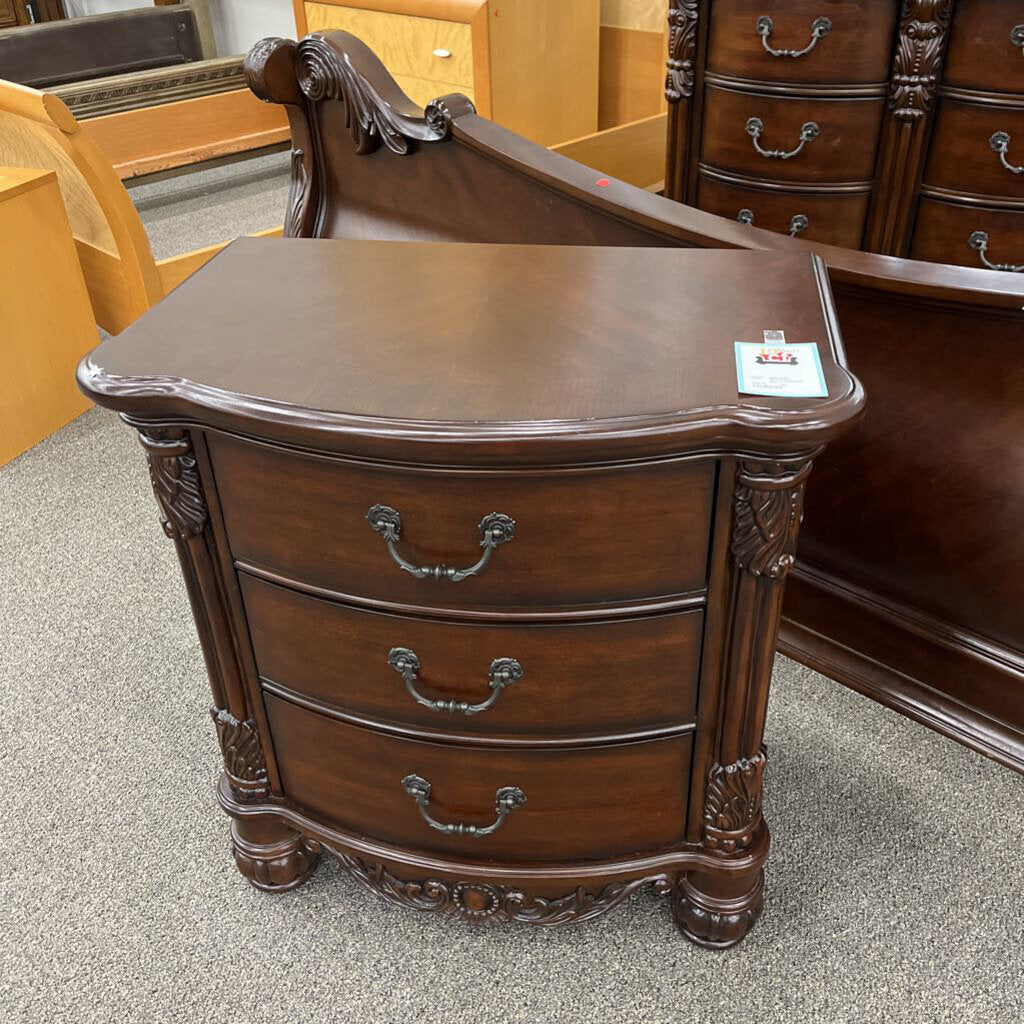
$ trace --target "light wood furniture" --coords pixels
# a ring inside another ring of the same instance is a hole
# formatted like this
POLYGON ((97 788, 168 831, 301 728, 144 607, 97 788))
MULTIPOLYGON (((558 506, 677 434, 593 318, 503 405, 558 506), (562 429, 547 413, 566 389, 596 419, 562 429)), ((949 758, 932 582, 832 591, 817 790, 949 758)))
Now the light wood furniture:
POLYGON ((1024 275, 880 256, 786 237, 651 195, 530 143, 471 112, 452 98, 424 113, 404 98, 375 57, 353 38, 335 32, 329 39, 274 44, 248 70, 255 89, 288 106, 297 138, 311 139, 311 126, 327 138, 320 160, 294 165, 289 232, 306 236, 538 244, 771 249, 820 253, 828 265, 850 361, 871 396, 865 417, 821 456, 810 482, 798 561, 788 583, 780 640, 784 652, 1018 770, 1024 771, 1024 642, 1018 569, 1024 562, 1024 537, 1014 510, 1024 506, 1024 471, 1012 439, 1024 436, 1024 359, 1024 275), (305 46, 329 47, 353 69, 347 87, 359 95, 364 81, 403 118, 382 123, 387 110, 365 108, 368 125, 391 124, 394 136, 350 132, 341 103, 317 100, 298 106, 297 62, 305 46))
POLYGON ((447 93, 462 93, 471 99, 480 113, 542 145, 551 145, 594 132, 598 129, 599 0, 316 0, 294 0, 298 35, 338 28, 352 33, 380 55, 408 97, 421 105, 447 93))
POLYGON ((1007 0, 850 0, 840 3, 817 0, 671 0, 668 90, 671 129, 666 176, 666 195, 723 216, 815 241, 937 262, 1020 272, 1024 263, 1024 4, 1007 0))
POLYGON ((85 411, 90 405, 74 385, 74 370, 82 356, 95 345, 98 336, 55 172, 0 166, 0 353, 0 466, 7 463, 85 411))
MULTIPOLYGON (((0 80, 0 164, 15 167, 51 169, 56 172, 97 324, 117 334, 223 247, 218 245, 155 262, 146 232, 135 208, 117 173, 94 139, 92 127, 82 127, 57 96, 0 80)), ((284 120, 278 109, 264 106, 245 90, 246 102, 275 112, 275 120, 284 120)), ((201 111, 193 107, 192 120, 201 120, 201 111)), ((232 93, 210 98, 225 103, 232 93)))
POLYGON ((761 813, 763 729, 783 587, 793 559, 810 462, 862 413, 864 392, 845 368, 823 262, 807 253, 684 253, 679 250, 241 239, 120 337, 103 343, 78 371, 85 392, 122 415, 140 433, 166 534, 176 542, 211 678, 216 726, 226 766, 220 789, 239 869, 261 890, 287 891, 309 878, 321 848, 390 902, 482 920, 564 924, 607 912, 645 884, 668 897, 679 930, 699 945, 722 948, 740 941, 760 913, 768 835, 761 813), (828 390, 826 398, 753 398, 737 394, 733 339, 757 337, 766 323, 817 345, 828 390))

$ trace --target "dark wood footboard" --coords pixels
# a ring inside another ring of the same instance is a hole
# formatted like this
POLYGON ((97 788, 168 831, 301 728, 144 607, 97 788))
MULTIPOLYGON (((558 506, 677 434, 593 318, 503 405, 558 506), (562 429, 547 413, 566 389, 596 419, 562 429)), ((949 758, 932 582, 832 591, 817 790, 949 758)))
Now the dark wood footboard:
POLYGON ((617 181, 521 139, 477 115, 464 96, 441 97, 422 111, 405 97, 372 52, 350 34, 326 32, 299 43, 265 39, 246 60, 250 85, 261 98, 286 105, 293 133, 293 181, 285 232, 296 236, 600 245, 811 249, 827 261, 851 368, 866 385, 869 409, 857 428, 823 455, 808 488, 799 559, 786 596, 781 641, 782 651, 1016 769, 1024 772, 1024 533, 1019 526, 1024 495, 1024 282, 1020 275, 921 263, 801 242, 697 211, 617 181))

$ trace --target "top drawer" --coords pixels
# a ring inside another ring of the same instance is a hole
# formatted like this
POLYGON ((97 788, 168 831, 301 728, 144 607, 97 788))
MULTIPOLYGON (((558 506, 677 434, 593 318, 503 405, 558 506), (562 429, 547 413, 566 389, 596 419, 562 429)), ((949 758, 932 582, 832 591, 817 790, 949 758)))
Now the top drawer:
POLYGON ((343 30, 356 36, 374 51, 392 75, 407 76, 468 89, 474 86, 471 29, 469 24, 367 10, 330 4, 306 2, 304 6, 309 31, 343 30))
POLYGON ((890 0, 716 0, 712 8, 708 57, 709 71, 755 81, 809 84, 883 84, 888 77, 897 4, 890 0))
POLYGON ((1007 0, 957 0, 948 49, 945 61, 944 85, 1019 94, 1024 93, 1024 3, 1007 0))
POLYGON ((452 472, 381 468, 291 452, 210 434, 209 449, 233 558, 270 570, 296 582, 356 598, 434 608, 499 608, 605 605, 700 591, 705 585, 715 465, 712 461, 663 463, 601 471, 531 473, 452 472), (491 513, 503 513, 515 521, 514 538, 496 547, 481 572, 459 581, 415 577, 398 566, 383 537, 373 530, 366 515, 376 505, 388 506, 402 517, 394 553, 417 567, 471 567, 482 556, 480 521, 491 513))

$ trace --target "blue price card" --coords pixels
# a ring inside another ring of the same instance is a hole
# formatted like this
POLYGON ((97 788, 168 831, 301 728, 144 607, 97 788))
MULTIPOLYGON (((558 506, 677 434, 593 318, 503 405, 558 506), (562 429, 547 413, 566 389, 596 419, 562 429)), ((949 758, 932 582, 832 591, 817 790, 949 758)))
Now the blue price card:
POLYGON ((790 397, 827 397, 828 393, 816 343, 759 343, 734 341, 739 394, 790 397))

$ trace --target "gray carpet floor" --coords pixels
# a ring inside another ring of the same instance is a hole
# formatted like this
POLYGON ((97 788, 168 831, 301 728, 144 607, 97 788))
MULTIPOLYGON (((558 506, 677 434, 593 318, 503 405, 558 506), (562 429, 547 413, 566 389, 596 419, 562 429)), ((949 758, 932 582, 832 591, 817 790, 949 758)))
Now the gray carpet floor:
MULTIPOLYGON (((203 665, 171 543, 162 536, 139 445, 113 415, 95 409, 0 471, 0 770, 5 781, 0 826, 6 863, 0 873, 0 1022, 431 1022, 781 1022, 1016 1022, 1024 1016, 1024 779, 794 663, 779 658, 769 715, 766 813, 773 830, 766 914, 742 946, 721 954, 697 949, 676 935, 664 900, 645 892, 603 919, 571 929, 486 928, 388 907, 326 860, 308 885, 287 896, 266 896, 247 885, 230 862, 226 822, 212 796, 219 769, 203 665)), ((185 230, 201 221, 223 237, 279 222, 284 198, 271 210, 274 177, 239 164, 214 187, 201 177, 157 184, 143 209, 151 231, 183 249, 215 240, 185 230), (156 199, 175 191, 192 213, 156 199)))

